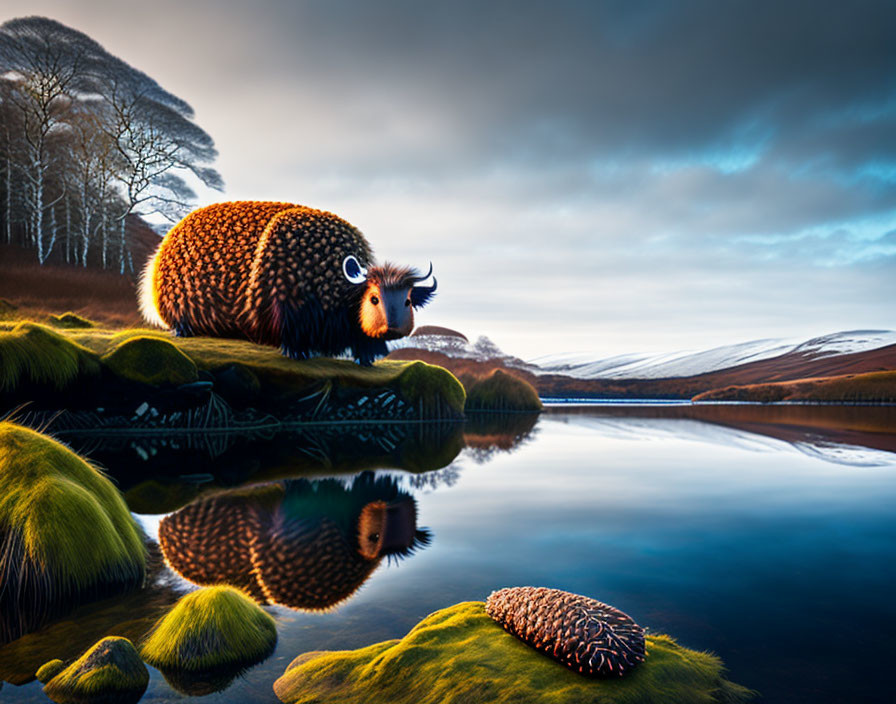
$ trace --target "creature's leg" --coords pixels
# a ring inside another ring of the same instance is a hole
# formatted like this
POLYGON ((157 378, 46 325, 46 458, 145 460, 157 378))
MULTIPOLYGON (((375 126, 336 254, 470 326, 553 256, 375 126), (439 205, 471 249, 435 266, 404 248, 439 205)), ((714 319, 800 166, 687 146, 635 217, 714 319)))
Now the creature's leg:
POLYGON ((196 335, 187 321, 183 320, 181 321, 177 321, 171 326, 176 337, 191 337, 196 335))
POLYGON ((290 344, 286 342, 280 345, 281 354, 289 358, 303 360, 311 357, 310 353, 306 350, 290 346, 290 344))
POLYGON ((361 366, 371 366, 376 359, 386 356, 388 349, 385 341, 366 338, 367 339, 357 341, 351 346, 352 355, 361 366))
POLYGON ((308 359, 316 355, 314 351, 319 336, 317 331, 322 312, 318 303, 314 300, 310 300, 303 305, 297 308, 287 304, 280 304, 279 316, 280 324, 280 344, 282 354, 294 359, 308 359))

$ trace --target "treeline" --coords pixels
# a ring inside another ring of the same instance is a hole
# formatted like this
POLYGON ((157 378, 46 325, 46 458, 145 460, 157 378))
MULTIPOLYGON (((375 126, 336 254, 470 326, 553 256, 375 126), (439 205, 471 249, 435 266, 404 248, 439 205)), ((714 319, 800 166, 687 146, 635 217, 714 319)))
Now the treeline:
POLYGON ((85 266, 89 263, 124 272, 135 269, 125 227, 129 216, 159 214, 173 223, 190 210, 196 196, 187 180, 194 179, 218 191, 224 187, 219 173, 209 165, 217 156, 212 138, 193 121, 193 110, 187 103, 161 88, 153 79, 115 57, 88 36, 48 18, 31 17, 12 20, 0 26, 0 240, 33 248, 41 265, 51 258, 85 266))

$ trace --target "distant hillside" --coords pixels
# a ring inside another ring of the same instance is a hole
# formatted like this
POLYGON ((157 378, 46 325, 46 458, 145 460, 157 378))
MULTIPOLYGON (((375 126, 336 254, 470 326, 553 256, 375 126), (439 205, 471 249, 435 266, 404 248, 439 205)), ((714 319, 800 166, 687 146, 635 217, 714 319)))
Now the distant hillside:
POLYGON ((697 401, 788 402, 841 402, 870 403, 887 402, 896 399, 896 370, 861 374, 851 374, 822 378, 808 378, 782 382, 728 386, 699 394, 693 399, 697 401))
MULTIPOLYGON (((400 341, 390 359, 419 359, 447 367, 459 375, 482 376, 498 366, 532 383, 543 397, 574 398, 645 398, 690 399, 702 393, 729 387, 850 375, 896 370, 896 333, 889 331, 852 331, 833 334, 803 342, 759 341, 688 354, 646 356, 630 355, 592 362, 562 363, 551 357, 543 368, 536 361, 528 362, 504 353, 485 337, 471 344, 455 337, 417 336, 400 341), (625 369, 637 376, 625 377, 621 371, 625 369), (607 376, 600 376, 599 369, 604 369, 607 376)), ((830 400, 847 401, 860 391, 841 385, 829 387, 846 395, 830 400)), ((876 400, 896 400, 895 395, 876 400)))

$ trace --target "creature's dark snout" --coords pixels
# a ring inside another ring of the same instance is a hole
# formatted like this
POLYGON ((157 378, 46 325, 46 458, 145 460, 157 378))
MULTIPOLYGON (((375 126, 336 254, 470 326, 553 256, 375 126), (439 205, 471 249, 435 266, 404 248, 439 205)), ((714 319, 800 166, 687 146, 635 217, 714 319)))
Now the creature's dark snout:
POLYGON ((408 304, 408 291, 404 289, 383 292, 384 304, 388 328, 384 339, 396 339, 408 335, 414 327, 413 308, 408 304))

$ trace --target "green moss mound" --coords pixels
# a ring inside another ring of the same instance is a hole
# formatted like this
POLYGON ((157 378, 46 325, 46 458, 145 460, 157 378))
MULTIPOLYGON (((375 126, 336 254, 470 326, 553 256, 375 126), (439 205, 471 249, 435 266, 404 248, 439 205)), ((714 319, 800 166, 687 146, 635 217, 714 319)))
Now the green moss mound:
POLYGON ((91 321, 83 317, 71 312, 67 312, 59 315, 49 315, 49 323, 55 327, 68 328, 92 328, 96 325, 91 321))
POLYGON ((197 381, 200 369, 215 376, 215 389, 230 402, 262 409, 276 407, 320 390, 322 381, 338 392, 381 388, 393 390, 415 409, 415 416, 430 419, 459 419, 463 415, 465 392, 459 381, 448 370, 421 362, 382 360, 367 368, 343 359, 320 358, 296 360, 285 357, 275 348, 246 341, 203 337, 172 339, 167 333, 145 329, 114 330, 102 327, 62 327, 55 329, 28 321, 0 323, 0 391, 15 389, 30 390, 29 384, 49 384, 58 390, 90 374, 96 374, 104 367, 119 378, 150 385, 180 385, 197 381))
POLYGON ((170 341, 152 337, 141 336, 126 340, 102 357, 103 363, 118 376, 129 380, 152 385, 179 385, 195 382, 198 378, 198 370, 196 364, 170 341))
POLYGON ((530 383, 500 369, 495 369, 485 378, 472 382, 467 388, 466 409, 474 411, 523 411, 528 412, 539 411, 543 408, 537 392, 530 383))
POLYGON ((427 417, 449 415, 453 412, 458 415, 463 415, 466 395, 463 387, 454 375, 443 368, 418 361, 405 365, 394 382, 395 386, 406 400, 417 404, 420 417, 427 417))
POLYGON ((160 620, 142 646, 140 652, 146 662, 160 669, 186 671, 213 670, 230 666, 237 667, 250 665, 265 658, 273 651, 277 638, 274 619, 238 589, 227 586, 214 586, 201 589, 184 596, 166 616, 160 620))
POLYGON ((508 634, 485 613, 483 602, 464 602, 430 615, 400 640, 388 641, 353 651, 307 653, 296 658, 274 685, 274 692, 285 704, 359 704, 371 701, 372 692, 377 700, 397 704, 466 704, 470 702, 492 702, 502 704, 696 704, 744 702, 752 698, 752 692, 723 678, 723 665, 717 657, 684 648, 667 636, 647 636, 647 661, 620 680, 592 680, 566 669, 508 634))
POLYGON ((100 366, 96 354, 45 326, 23 321, 8 331, 0 331, 0 391, 15 391, 27 384, 47 386, 60 391, 83 376, 93 376, 99 374, 100 366))
POLYGON ((54 659, 45 663, 37 670, 35 676, 38 681, 45 684, 54 677, 65 669, 65 666, 62 660, 58 659, 54 659))
MULTIPOLYGON (((39 619, 40 614, 50 615, 61 605, 75 606, 78 600, 92 599, 142 583, 146 559, 142 533, 116 488, 103 474, 65 446, 42 434, 10 422, 1 422, 0 427, 0 574, 5 575, 1 600, 5 614, 22 613, 25 619, 39 619)), ((4 627, 16 631, 16 625, 4 621, 4 627)), ((21 629, 28 630, 28 624, 20 623, 21 629)))
POLYGON ((149 674, 132 643, 127 638, 109 637, 98 642, 71 665, 52 678, 44 687, 45 694, 57 704, 74 704, 102 702, 123 704, 136 703, 142 696, 148 686, 149 674))

